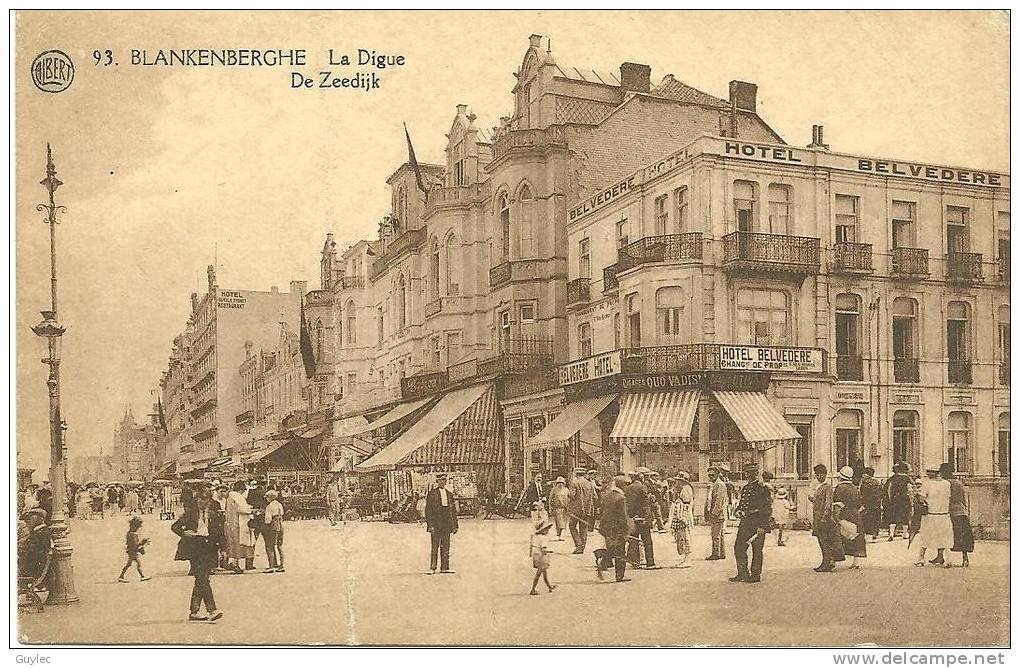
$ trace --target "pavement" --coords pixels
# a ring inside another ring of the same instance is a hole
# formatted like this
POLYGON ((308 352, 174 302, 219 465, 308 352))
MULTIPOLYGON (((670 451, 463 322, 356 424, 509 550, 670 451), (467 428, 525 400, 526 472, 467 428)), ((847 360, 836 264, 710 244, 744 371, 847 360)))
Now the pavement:
POLYGON ((213 576, 214 597, 226 616, 216 623, 186 621, 192 583, 186 563, 172 560, 177 541, 168 522, 147 515, 142 532, 152 540, 142 563, 151 580, 140 583, 132 570, 126 583, 118 583, 127 518, 119 516, 100 520, 71 520, 78 603, 20 615, 19 639, 26 644, 258 644, 525 645, 802 646, 1003 646, 1009 643, 1009 544, 979 541, 970 568, 912 567, 915 554, 904 541, 868 543, 869 556, 862 570, 817 575, 818 545, 808 532, 787 532, 787 547, 776 547, 774 533, 767 538, 764 575, 761 584, 734 584, 726 579, 736 572, 730 548, 735 534, 728 535, 726 561, 703 561, 710 544, 707 527, 694 528, 692 569, 676 569, 677 554, 668 534, 654 534, 658 570, 627 569, 632 582, 597 581, 591 552, 575 557, 567 531, 563 542, 555 542, 550 578, 559 587, 552 593, 528 596, 533 573, 528 552, 530 527, 526 520, 464 520, 452 546, 454 574, 427 576, 429 538, 422 525, 355 522, 332 528, 325 519, 285 523, 286 573, 262 574, 266 559, 260 543, 256 573, 213 576))

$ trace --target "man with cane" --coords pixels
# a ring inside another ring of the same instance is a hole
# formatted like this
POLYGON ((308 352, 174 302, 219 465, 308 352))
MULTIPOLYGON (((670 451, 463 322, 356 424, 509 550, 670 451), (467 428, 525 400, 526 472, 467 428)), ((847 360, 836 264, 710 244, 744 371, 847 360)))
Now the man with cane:
POLYGON ((586 469, 578 467, 574 472, 568 485, 567 513, 569 518, 568 527, 575 546, 573 554, 583 554, 587 541, 587 535, 591 528, 591 519, 594 515, 595 493, 594 483, 585 477, 586 469))

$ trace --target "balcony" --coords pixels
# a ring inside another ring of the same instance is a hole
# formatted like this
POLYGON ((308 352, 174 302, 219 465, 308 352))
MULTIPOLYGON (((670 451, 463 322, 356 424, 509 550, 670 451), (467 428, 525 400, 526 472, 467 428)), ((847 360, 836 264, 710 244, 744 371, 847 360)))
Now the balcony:
POLYGON ((972 375, 972 364, 970 360, 948 360, 948 382, 952 384, 963 384, 967 385, 972 384, 973 380, 972 375))
POLYGON ((619 286, 618 275, 618 265, 614 264, 604 268, 603 271, 603 292, 607 293, 618 290, 619 286))
POLYGON ((503 341, 502 350, 499 354, 484 360, 477 362, 477 372, 479 376, 488 376, 501 375, 507 373, 518 373, 546 368, 551 368, 553 359, 553 347, 551 337, 528 337, 511 338, 503 341))
POLYGON ((347 275, 341 277, 339 281, 341 289, 359 289, 365 287, 365 276, 345 276, 347 275))
POLYGON ((905 248, 901 247, 892 249, 891 262, 891 273, 895 276, 903 278, 924 278, 929 275, 928 256, 928 249, 905 248))
POLYGON ((872 244, 843 242, 834 245, 834 261, 832 269, 833 273, 849 274, 864 273, 869 273, 873 271, 872 250, 872 244))
POLYGON ((332 300, 331 295, 328 291, 322 290, 312 290, 305 293, 304 302, 306 306, 318 306, 329 305, 332 300))
POLYGON ((491 268, 489 272, 489 287, 495 289, 513 282, 530 281, 542 278, 542 267, 546 260, 528 259, 530 260, 517 260, 505 261, 491 268))
POLYGON ((915 358, 895 358, 893 362, 894 380, 898 383, 919 383, 919 361, 915 358))
POLYGON ((998 379, 1000 385, 1009 387, 1010 383, 1010 361, 1007 359, 1000 362, 998 366, 998 379))
POLYGON ((978 253, 953 252, 946 255, 946 281, 961 283, 968 283, 979 282, 983 280, 982 265, 982 255, 978 253))
POLYGON ((618 251, 617 273, 621 273, 646 263, 696 261, 701 261, 703 254, 702 235, 699 231, 689 233, 646 237, 622 247, 618 251))
POLYGON ((391 240, 386 244, 384 252, 373 260, 369 277, 373 281, 397 258, 410 251, 421 247, 426 242, 426 229, 411 229, 391 240))
POLYGON ((427 207, 430 211, 435 208, 467 204, 481 198, 487 182, 465 185, 436 187, 429 191, 427 202, 427 207))
POLYGON ((491 165, 513 151, 530 151, 543 150, 549 147, 566 147, 565 131, 562 127, 551 126, 545 129, 537 129, 515 130, 508 131, 494 141, 492 145, 493 157, 491 165))
POLYGON ((586 278, 571 279, 567 284, 567 306, 576 304, 587 303, 590 298, 590 279, 586 278))
POLYGON ((997 277, 999 282, 1005 284, 1010 284, 1010 257, 999 257, 997 265, 997 277))
POLYGON ((442 311, 443 303, 443 297, 439 297, 425 304, 425 318, 430 317, 435 315, 442 311))
POLYGON ((727 270, 742 272, 759 272, 803 276, 820 273, 820 247, 818 238, 748 232, 733 232, 723 237, 724 249, 724 263, 727 270))
POLYGON ((845 355, 839 355, 836 359, 836 372, 837 380, 844 381, 859 381, 863 380, 863 361, 861 356, 845 355))
POLYGON ((720 344, 701 343, 666 346, 660 346, 623 349, 621 357, 621 371, 626 374, 673 373, 686 373, 698 371, 719 369, 720 354, 719 350, 720 344))

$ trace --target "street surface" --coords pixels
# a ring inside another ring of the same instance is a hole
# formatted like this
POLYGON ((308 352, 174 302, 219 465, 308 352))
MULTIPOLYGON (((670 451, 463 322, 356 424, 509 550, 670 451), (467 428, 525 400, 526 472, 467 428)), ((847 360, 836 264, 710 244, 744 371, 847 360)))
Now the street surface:
POLYGON ((75 576, 80 603, 21 615, 19 639, 32 643, 311 644, 653 645, 904 646, 991 646, 1008 644, 1009 592, 1008 543, 979 542, 970 569, 914 568, 904 540, 869 544, 864 570, 815 575, 818 556, 816 541, 808 532, 789 532, 786 547, 776 548, 774 533, 767 538, 764 580, 758 585, 728 583, 735 570, 731 549, 734 532, 726 536, 728 560, 709 563, 701 559, 710 551, 707 528, 694 529, 694 567, 675 570, 676 554, 667 534, 655 534, 658 571, 627 570, 632 582, 597 581, 591 552, 573 557, 571 540, 550 543, 555 551, 550 572, 557 591, 528 596, 533 572, 528 555, 529 522, 464 520, 452 546, 453 575, 426 576, 429 537, 421 525, 356 522, 335 529, 324 520, 285 523, 286 573, 262 574, 266 559, 260 543, 255 573, 212 577, 216 600, 226 616, 216 624, 186 621, 192 583, 185 563, 171 560, 178 540, 169 530, 170 523, 147 515, 142 532, 152 540, 142 565, 153 580, 141 583, 132 569, 127 585, 116 581, 123 562, 126 516, 96 520, 72 520, 75 576))

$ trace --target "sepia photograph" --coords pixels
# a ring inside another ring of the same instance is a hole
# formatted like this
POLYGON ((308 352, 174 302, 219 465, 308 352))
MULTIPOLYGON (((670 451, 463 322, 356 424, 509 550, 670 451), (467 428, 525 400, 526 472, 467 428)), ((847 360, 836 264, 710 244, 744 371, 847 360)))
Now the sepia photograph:
POLYGON ((1003 664, 1011 643, 1010 14, 1008 10, 370 10, 30 10, 10 11, 11 348, 11 649, 147 646, 717 648, 773 648, 787 667, 809 648, 829 649, 817 663, 947 664, 1003 664))

